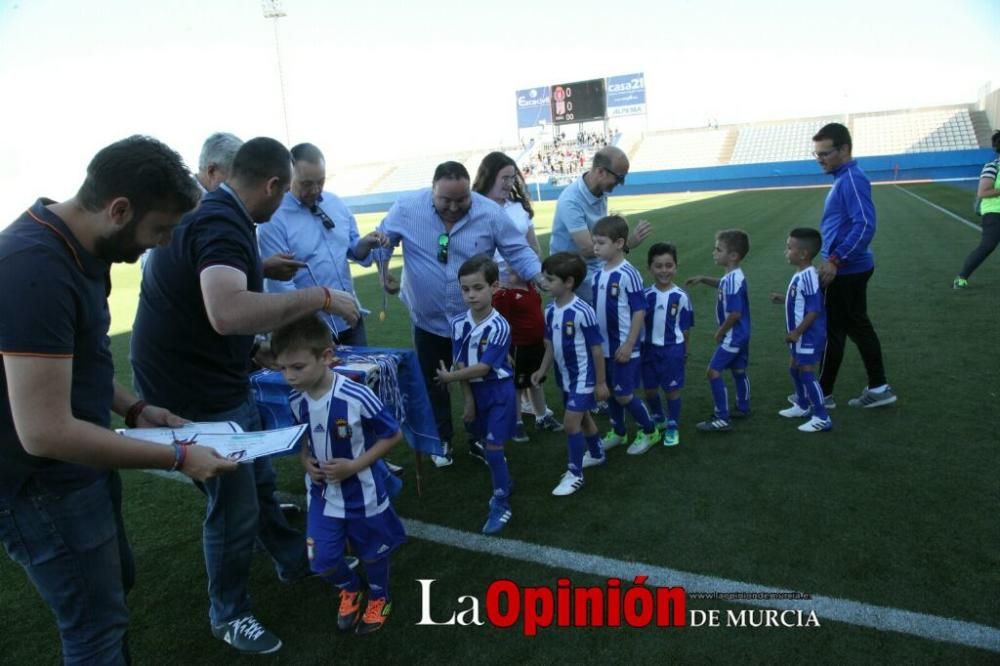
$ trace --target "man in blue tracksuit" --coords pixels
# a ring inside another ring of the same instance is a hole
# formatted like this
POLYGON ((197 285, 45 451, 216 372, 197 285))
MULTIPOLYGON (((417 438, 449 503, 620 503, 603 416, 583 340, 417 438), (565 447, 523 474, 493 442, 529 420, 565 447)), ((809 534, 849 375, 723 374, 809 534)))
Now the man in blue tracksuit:
POLYGON ((821 255, 823 260, 818 267, 821 283, 825 290, 828 336, 820 381, 828 408, 835 406, 832 399, 833 389, 843 357, 846 338, 850 337, 860 352, 868 377, 868 384, 859 397, 851 399, 848 404, 857 407, 872 408, 894 403, 898 399, 887 383, 879 338, 867 314, 867 284, 874 271, 874 258, 869 246, 876 232, 876 215, 871 196, 871 182, 852 157, 852 141, 848 128, 838 123, 829 123, 814 136, 814 155, 822 168, 834 177, 834 184, 826 199, 820 227, 823 240, 821 255))

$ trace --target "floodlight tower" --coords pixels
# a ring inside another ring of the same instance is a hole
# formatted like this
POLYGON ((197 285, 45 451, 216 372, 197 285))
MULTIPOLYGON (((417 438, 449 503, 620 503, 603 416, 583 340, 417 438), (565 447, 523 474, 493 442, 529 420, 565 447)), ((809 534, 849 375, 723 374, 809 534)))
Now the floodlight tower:
POLYGON ((281 0, 262 0, 262 8, 263 14, 266 19, 271 19, 273 25, 274 39, 277 60, 277 64, 283 122, 285 131, 285 137, 286 145, 290 144, 290 135, 284 82, 283 77, 279 32, 279 20, 287 15, 283 8, 281 0))

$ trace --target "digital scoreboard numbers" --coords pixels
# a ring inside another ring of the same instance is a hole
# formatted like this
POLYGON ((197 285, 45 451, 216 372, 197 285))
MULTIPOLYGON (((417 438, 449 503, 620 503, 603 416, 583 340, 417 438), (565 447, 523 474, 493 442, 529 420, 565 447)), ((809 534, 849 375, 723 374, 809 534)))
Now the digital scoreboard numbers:
POLYGON ((559 84, 551 86, 550 102, 552 110, 552 122, 557 125, 561 124, 587 122, 606 118, 607 102, 604 78, 578 82, 559 84))

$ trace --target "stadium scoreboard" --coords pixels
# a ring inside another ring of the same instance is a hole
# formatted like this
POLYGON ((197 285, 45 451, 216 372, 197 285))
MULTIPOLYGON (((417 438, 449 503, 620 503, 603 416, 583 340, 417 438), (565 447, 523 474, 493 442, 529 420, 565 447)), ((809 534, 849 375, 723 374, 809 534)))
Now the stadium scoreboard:
POLYGON ((552 122, 557 125, 571 123, 577 123, 605 119, 607 111, 607 100, 605 78, 552 85, 550 89, 550 102, 552 113, 552 122))

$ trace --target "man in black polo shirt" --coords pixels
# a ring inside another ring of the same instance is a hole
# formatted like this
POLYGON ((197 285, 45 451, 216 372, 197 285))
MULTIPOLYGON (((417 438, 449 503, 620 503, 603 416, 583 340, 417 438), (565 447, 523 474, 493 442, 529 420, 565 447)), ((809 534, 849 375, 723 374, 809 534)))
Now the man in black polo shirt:
POLYGON ((166 243, 182 215, 196 204, 200 193, 178 154, 152 138, 134 136, 102 149, 89 164, 85 181, 76 196, 62 203, 40 199, 0 235, 0 417, 0 539, 10 557, 22 565, 58 621, 65 663, 121 664, 129 660, 125 639, 128 617, 125 598, 134 580, 134 565, 121 518, 121 482, 114 468, 178 469, 198 481, 237 468, 206 447, 166 447, 118 436, 109 430, 111 410, 125 417, 130 426, 174 426, 184 422, 165 409, 144 403, 115 382, 109 331, 110 263, 135 262, 146 248, 166 243))
MULTIPOLYGON (((269 138, 256 138, 244 143, 235 156, 231 177, 216 190, 205 195, 197 209, 182 220, 169 247, 156 249, 150 257, 143 276, 139 306, 131 340, 131 358, 136 384, 143 397, 194 421, 236 421, 247 431, 261 429, 258 411, 249 393, 249 369, 254 336, 321 309, 356 323, 359 315, 352 295, 319 286, 280 294, 262 294, 263 271, 256 241, 255 224, 268 221, 289 188, 291 174, 290 153, 278 142, 269 138)), ((274 560, 280 579, 293 580, 308 574, 304 535, 289 527, 274 497, 275 473, 267 458, 240 465, 237 472, 204 484, 208 502, 203 537, 210 596, 210 618, 213 634, 245 653, 271 653, 281 648, 281 641, 258 623, 252 612, 247 587, 255 539, 259 539, 274 560)))

